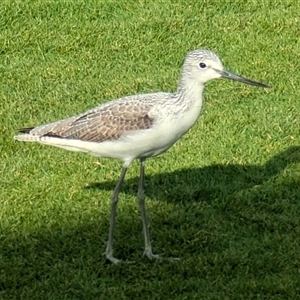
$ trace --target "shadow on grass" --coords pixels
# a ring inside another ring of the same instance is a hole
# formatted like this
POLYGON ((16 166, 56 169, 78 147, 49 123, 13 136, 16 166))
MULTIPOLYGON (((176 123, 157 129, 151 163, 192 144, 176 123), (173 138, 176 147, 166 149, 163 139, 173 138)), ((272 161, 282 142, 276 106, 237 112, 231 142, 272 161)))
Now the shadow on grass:
MULTIPOLYGON (((153 175, 147 175, 146 169, 146 184, 145 191, 148 199, 159 199, 162 201, 178 202, 199 201, 205 201, 209 203, 217 198, 229 196, 241 191, 262 185, 271 180, 275 180, 286 168, 289 164, 300 163, 300 146, 293 146, 275 156, 262 166, 233 164, 224 165, 218 164, 212 165, 202 168, 194 168, 182 169, 167 173, 161 173, 153 175)), ((114 190, 116 181, 112 181, 99 182, 89 184, 86 189, 114 190)), ((122 191, 134 195, 137 193, 137 187, 138 177, 133 178, 125 181, 122 191)), ((294 188, 300 189, 298 184, 294 188)))
MULTIPOLYGON (((300 185, 299 179, 284 173, 288 165, 300 162, 300 147, 291 147, 285 151, 275 156, 262 166, 248 165, 214 165, 202 168, 186 169, 146 177, 146 192, 148 200, 167 201, 167 205, 150 212, 154 248, 159 249, 171 256, 178 256, 183 259, 175 264, 153 264, 144 259, 134 267, 124 264, 117 268, 108 268, 102 255, 104 250, 109 220, 89 216, 77 224, 68 226, 65 222, 62 229, 59 223, 48 228, 37 228, 35 232, 11 237, 2 231, 0 247, 0 296, 4 299, 100 299, 112 299, 125 291, 135 282, 134 293, 157 290, 157 281, 152 278, 160 278, 161 282, 170 280, 171 273, 173 290, 185 291, 191 296, 197 290, 209 292, 210 286, 206 281, 215 282, 212 293, 216 290, 227 292, 235 290, 241 295, 248 295, 249 291, 255 293, 259 287, 260 292, 269 295, 278 295, 287 296, 298 284, 293 278, 298 275, 299 231, 300 185), (185 285, 188 277, 189 285, 185 285), (65 297, 60 298, 63 291, 65 297)), ((140 221, 135 215, 123 213, 118 215, 116 234, 115 253, 117 258, 139 261, 143 246, 140 221)), ((123 192, 136 195, 138 177, 125 182, 123 192)), ((113 190, 116 181, 90 184, 89 189, 113 190)), ((167 288, 164 293, 169 293, 167 288)))

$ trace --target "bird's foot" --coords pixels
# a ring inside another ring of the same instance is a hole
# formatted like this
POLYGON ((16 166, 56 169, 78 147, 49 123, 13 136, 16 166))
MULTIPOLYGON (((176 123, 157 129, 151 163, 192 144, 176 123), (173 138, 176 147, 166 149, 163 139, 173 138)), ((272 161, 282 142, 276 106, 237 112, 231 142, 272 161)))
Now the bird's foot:
POLYGON ((111 263, 116 264, 118 264, 122 261, 118 259, 117 259, 114 257, 113 257, 112 253, 106 253, 108 252, 104 253, 104 256, 105 254, 107 261, 108 259, 111 263))
POLYGON ((145 256, 147 256, 150 260, 155 259, 161 259, 163 258, 159 255, 157 255, 153 254, 151 249, 146 249, 143 254, 145 256))
POLYGON ((156 254, 153 254, 152 249, 145 249, 144 253, 143 255, 148 257, 150 260, 154 259, 163 260, 161 259, 173 261, 174 260, 179 260, 179 258, 164 258, 160 255, 156 254))
POLYGON ((107 260, 114 264, 127 263, 132 264, 130 263, 134 263, 134 261, 126 261, 128 260, 124 261, 116 258, 112 255, 112 251, 107 251, 109 252, 106 252, 102 255, 105 255, 107 260))

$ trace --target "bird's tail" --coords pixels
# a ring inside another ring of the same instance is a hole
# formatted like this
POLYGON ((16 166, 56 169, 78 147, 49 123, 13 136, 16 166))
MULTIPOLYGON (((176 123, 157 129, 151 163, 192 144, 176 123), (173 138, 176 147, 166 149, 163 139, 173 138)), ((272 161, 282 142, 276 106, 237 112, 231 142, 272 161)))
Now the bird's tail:
POLYGON ((21 134, 14 136, 14 139, 18 141, 32 142, 36 142, 40 141, 40 137, 31 135, 29 134, 21 134))
POLYGON ((36 142, 40 140, 40 137, 36 135, 31 135, 30 133, 34 128, 35 127, 30 127, 28 128, 22 128, 18 129, 19 134, 15 136, 14 137, 15 140, 21 141, 32 142, 36 142))

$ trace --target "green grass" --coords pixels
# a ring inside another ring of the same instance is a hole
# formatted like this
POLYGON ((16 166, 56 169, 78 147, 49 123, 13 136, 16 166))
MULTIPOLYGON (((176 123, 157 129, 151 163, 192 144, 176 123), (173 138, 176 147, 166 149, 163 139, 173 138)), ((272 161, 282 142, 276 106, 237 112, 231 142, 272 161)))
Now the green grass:
POLYGON ((17 1, 3 0, 0 5, 0 285, 0 299, 300 299, 300 107, 299 92, 300 78, 299 5, 297 0, 275 1, 76 1, 17 1), (108 100, 130 94, 163 90, 172 92, 176 87, 181 65, 186 52, 198 48, 207 48, 215 51, 221 56, 226 68, 250 78, 268 83, 273 87, 267 90, 219 79, 207 85, 202 116, 194 127, 166 153, 147 162, 146 194, 154 251, 168 257, 180 257, 179 261, 152 262, 142 256, 143 247, 142 226, 136 202, 138 164, 134 163, 128 173, 120 198, 115 239, 115 254, 117 258, 135 260, 134 264, 110 265, 103 258, 108 230, 109 198, 121 169, 121 163, 34 144, 19 143, 12 140, 17 128, 53 121, 82 112, 108 100))

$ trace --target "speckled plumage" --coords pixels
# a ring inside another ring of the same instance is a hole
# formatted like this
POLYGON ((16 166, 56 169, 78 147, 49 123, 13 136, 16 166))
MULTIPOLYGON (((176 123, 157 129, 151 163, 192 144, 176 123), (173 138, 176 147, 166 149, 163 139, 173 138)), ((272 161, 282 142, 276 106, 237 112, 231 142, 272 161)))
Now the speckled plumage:
POLYGON ((114 263, 120 262, 113 255, 112 245, 119 191, 125 176, 127 169, 134 159, 140 159, 140 175, 138 191, 138 201, 142 217, 145 242, 145 254, 151 259, 160 257, 152 253, 149 230, 144 202, 144 167, 146 158, 161 154, 173 145, 196 121, 199 117, 202 105, 202 94, 205 82, 222 77, 262 87, 268 86, 236 75, 224 70, 221 62, 217 55, 207 50, 196 50, 188 53, 184 61, 178 86, 174 93, 165 93, 161 92, 124 97, 101 105, 82 114, 52 123, 30 128, 21 129, 15 139, 21 141, 35 142, 58 147, 73 151, 87 152, 93 155, 103 157, 116 158, 123 161, 123 168, 111 199, 111 211, 109 235, 105 256, 114 263))
POLYGON ((23 130, 23 133, 27 133, 34 138, 48 137, 52 137, 68 139, 72 139, 99 143, 106 141, 116 140, 122 136, 126 132, 147 129, 151 127, 154 119, 148 116, 151 105, 142 102, 137 99, 134 101, 130 96, 116 101, 110 102, 105 105, 100 106, 88 111, 85 113, 53 123, 25 130, 23 130))

